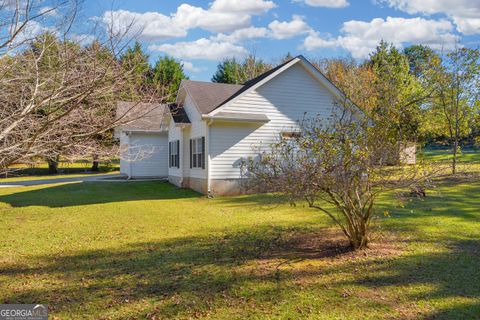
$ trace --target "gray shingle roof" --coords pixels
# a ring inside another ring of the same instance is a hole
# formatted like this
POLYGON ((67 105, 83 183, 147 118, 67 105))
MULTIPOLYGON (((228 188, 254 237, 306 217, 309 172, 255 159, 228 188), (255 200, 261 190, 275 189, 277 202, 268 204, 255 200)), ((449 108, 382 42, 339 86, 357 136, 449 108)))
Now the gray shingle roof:
POLYGON ((116 129, 127 130, 147 130, 149 131, 162 130, 162 125, 164 118, 167 114, 168 110, 167 106, 162 104, 142 103, 127 102, 121 101, 117 103, 117 120, 120 124, 116 129))
POLYGON ((243 87, 242 85, 227 84, 196 81, 188 80, 184 80, 183 83, 184 88, 187 90, 197 106, 201 114, 207 114, 213 110, 221 103, 226 100, 233 95, 243 87))

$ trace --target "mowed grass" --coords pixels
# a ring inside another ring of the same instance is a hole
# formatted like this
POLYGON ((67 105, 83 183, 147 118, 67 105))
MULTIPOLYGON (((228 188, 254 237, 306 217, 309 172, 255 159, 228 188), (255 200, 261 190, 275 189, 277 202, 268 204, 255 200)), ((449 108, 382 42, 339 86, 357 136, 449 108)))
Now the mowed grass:
POLYGON ((348 252, 343 239, 322 214, 301 204, 293 207, 267 195, 208 199, 192 191, 175 188, 166 182, 74 183, 0 189, 0 303, 48 303, 53 319, 365 319, 480 319, 480 182, 445 181, 423 201, 414 198, 402 203, 392 196, 382 198, 375 223, 375 239, 371 249, 357 253, 348 252))
MULTIPOLYGON (((39 176, 48 175, 48 163, 44 162, 39 162, 32 164, 14 164, 8 168, 11 169, 7 177, 18 178, 25 178, 39 176)), ((58 175, 64 175, 81 174, 90 171, 93 162, 86 160, 82 161, 60 161, 58 165, 58 175)), ((111 172, 119 170, 119 159, 112 159, 111 163, 101 162, 99 164, 99 172, 111 172)), ((0 183, 3 181, 4 175, 0 179, 0 183)))
MULTIPOLYGON (((431 161, 438 161, 445 162, 452 161, 453 156, 450 150, 446 149, 435 149, 427 148, 420 151, 419 158, 424 159, 431 161)), ((480 152, 476 150, 470 149, 461 150, 457 160, 461 163, 480 163, 480 152)))

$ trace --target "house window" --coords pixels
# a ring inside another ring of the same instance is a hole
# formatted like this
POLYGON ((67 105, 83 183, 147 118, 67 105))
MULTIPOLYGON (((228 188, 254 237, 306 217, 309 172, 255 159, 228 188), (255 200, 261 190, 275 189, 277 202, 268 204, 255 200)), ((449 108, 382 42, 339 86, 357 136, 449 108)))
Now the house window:
POLYGON ((204 137, 200 137, 198 138, 190 139, 190 167, 193 168, 200 168, 205 169, 205 139, 204 137))
POLYGON ((174 140, 176 141, 170 141, 169 144, 169 167, 172 168, 174 167, 179 168, 180 166, 179 155, 180 157, 180 145, 179 140, 174 140))

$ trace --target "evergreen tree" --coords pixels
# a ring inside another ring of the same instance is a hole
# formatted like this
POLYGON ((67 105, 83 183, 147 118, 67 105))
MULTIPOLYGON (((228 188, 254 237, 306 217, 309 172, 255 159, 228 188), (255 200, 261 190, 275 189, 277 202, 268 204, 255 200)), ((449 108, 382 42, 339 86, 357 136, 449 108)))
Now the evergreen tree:
POLYGON ((372 115, 382 127, 391 131, 392 140, 399 136, 405 137, 406 136, 411 140, 417 139, 420 122, 420 107, 421 103, 424 98, 422 88, 416 78, 410 72, 410 68, 409 61, 406 55, 401 52, 391 44, 381 41, 375 52, 370 56, 369 63, 374 74, 374 80, 373 84, 375 87, 377 102, 372 115))
POLYGON ((234 58, 226 59, 219 64, 218 64, 216 73, 212 76, 212 82, 222 83, 237 84, 242 84, 249 80, 254 78, 271 69, 272 66, 260 59, 257 59, 254 55, 250 55, 241 62, 234 58))
POLYGON ((127 90, 125 97, 121 97, 124 99, 130 99, 136 97, 140 88, 148 84, 149 78, 151 71, 150 66, 148 61, 149 57, 146 53, 144 53, 140 44, 137 40, 132 48, 130 46, 120 58, 121 63, 126 72, 130 73, 132 76, 132 82, 127 90))
POLYGON ((188 79, 183 70, 183 65, 172 57, 165 56, 158 59, 153 70, 153 82, 163 89, 163 97, 165 97, 165 101, 171 102, 174 101, 182 79, 188 79))
POLYGON ((403 51, 407 58, 409 63, 409 69, 411 74, 418 78, 428 78, 431 73, 431 70, 435 68, 440 64, 441 60, 440 56, 432 49, 430 47, 422 45, 413 45, 406 48, 403 51))
POLYGON ((241 73, 241 64, 234 58, 229 58, 231 59, 226 59, 219 64, 218 63, 217 70, 212 78, 212 82, 220 83, 235 84, 240 84, 242 80, 241 73))

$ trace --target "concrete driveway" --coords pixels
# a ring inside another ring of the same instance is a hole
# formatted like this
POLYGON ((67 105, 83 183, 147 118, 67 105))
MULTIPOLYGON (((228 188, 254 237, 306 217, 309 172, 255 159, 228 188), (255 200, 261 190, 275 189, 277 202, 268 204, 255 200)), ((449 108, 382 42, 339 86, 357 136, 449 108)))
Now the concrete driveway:
POLYGON ((123 179, 125 176, 121 174, 93 174, 91 175, 87 175, 75 177, 71 177, 57 178, 54 177, 50 178, 41 178, 33 180, 17 181, 5 182, 1 182, 0 178, 0 188, 5 187, 11 187, 32 186, 46 184, 50 184, 70 182, 79 182, 112 181, 128 181, 123 179))

